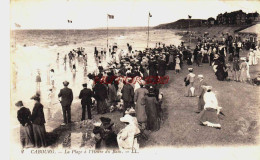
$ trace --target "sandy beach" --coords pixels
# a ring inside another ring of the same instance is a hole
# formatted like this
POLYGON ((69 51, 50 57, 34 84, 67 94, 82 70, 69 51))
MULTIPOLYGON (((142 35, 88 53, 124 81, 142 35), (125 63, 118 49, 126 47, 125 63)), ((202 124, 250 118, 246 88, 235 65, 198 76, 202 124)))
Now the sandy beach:
MULTIPOLYGON (((106 38, 94 37, 82 43, 79 36, 79 43, 74 44, 72 39, 77 38, 77 34, 73 35, 74 31, 71 31, 70 40, 70 44, 61 46, 55 45, 46 45, 50 42, 54 42, 56 37, 51 40, 42 40, 43 37, 39 36, 37 41, 34 36, 31 40, 23 40, 16 35, 17 42, 16 44, 16 48, 11 48, 11 62, 14 64, 12 72, 13 82, 16 82, 16 88, 14 88, 14 83, 11 86, 11 101, 10 112, 12 133, 19 135, 19 123, 16 117, 17 108, 13 105, 19 100, 23 100, 25 106, 32 110, 33 106, 33 101, 29 99, 36 93, 36 85, 35 78, 39 69, 42 81, 41 84, 41 102, 44 106, 44 111, 46 119, 50 114, 52 118, 46 122, 46 128, 47 132, 51 132, 55 129, 60 127, 63 119, 62 115, 61 106, 58 100, 58 94, 60 89, 63 88, 62 82, 66 80, 70 82, 69 88, 73 89, 74 98, 72 106, 72 120, 75 122, 80 121, 80 116, 81 108, 80 101, 78 98, 79 93, 82 88, 82 84, 86 82, 86 76, 93 67, 97 66, 97 61, 94 57, 94 47, 96 46, 99 50, 106 46, 106 38), (70 50, 79 48, 77 47, 84 47, 87 54, 87 70, 83 70, 83 63, 81 58, 76 60, 77 71, 74 79, 71 70, 71 66, 68 61, 68 58, 66 65, 63 64, 64 60, 63 59, 64 55, 69 53, 70 50), (48 97, 48 91, 51 86, 48 78, 50 69, 54 69, 55 73, 55 86, 51 98, 51 103, 48 97), (57 53, 60 53, 59 59, 57 62, 57 53), (35 45, 29 46, 28 44, 33 44, 34 41, 35 45), (51 109, 47 109, 49 105, 51 109)), ((127 46, 125 45, 128 43, 132 45, 134 50, 141 50, 145 48, 147 44, 146 41, 146 31, 131 31, 133 32, 125 31, 126 32, 121 31, 119 35, 117 32, 109 37, 109 41, 117 44, 119 49, 126 50, 127 46)), ((178 45, 180 44, 180 36, 175 35, 174 30, 150 30, 151 38, 149 45, 151 47, 155 47, 155 43, 161 42, 167 45, 171 44, 178 45)), ((116 122, 120 117, 120 113, 105 115, 115 117, 116 123, 120 124, 120 122, 116 122)), ((16 138, 12 139, 13 142, 19 144, 19 136, 15 136, 16 138)), ((106 56, 102 56, 102 60, 104 66, 105 64, 106 56)), ((60 34, 57 34, 57 38, 59 38, 60 34)), ((93 119, 98 119, 99 115, 93 119)))

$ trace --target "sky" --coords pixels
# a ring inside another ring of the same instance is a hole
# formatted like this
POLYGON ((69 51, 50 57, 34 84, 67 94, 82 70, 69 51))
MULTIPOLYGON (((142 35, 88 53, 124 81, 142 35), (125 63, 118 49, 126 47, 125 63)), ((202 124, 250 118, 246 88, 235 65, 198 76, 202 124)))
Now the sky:
POLYGON ((114 15, 114 19, 108 19, 108 27, 123 27, 146 26, 148 25, 148 15, 150 11, 152 16, 150 19, 150 26, 155 26, 160 24, 173 22, 179 19, 187 19, 189 14, 194 19, 206 19, 210 17, 216 18, 219 13, 229 12, 241 9, 245 12, 256 12, 260 13, 260 1, 254 0, 247 0, 242 1, 232 0, 227 1, 223 0, 165 0, 97 0, 11 0, 10 5, 10 25, 11 29, 16 29, 15 23, 21 25, 21 29, 87 29, 98 28, 107 26, 107 14, 114 15), (72 23, 68 23, 67 20, 72 20, 72 23))

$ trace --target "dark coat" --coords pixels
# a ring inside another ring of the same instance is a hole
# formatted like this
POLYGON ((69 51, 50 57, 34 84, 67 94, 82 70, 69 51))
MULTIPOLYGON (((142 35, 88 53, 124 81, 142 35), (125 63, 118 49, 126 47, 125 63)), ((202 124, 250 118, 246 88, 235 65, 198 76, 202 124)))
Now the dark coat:
POLYGON ((117 97, 115 85, 113 84, 109 84, 108 87, 108 98, 109 102, 113 102, 116 101, 116 95, 117 97))
POLYGON ((129 84, 125 84, 122 89, 121 91, 122 95, 122 99, 125 101, 129 102, 133 102, 134 96, 134 88, 129 84))
POLYGON ((33 124, 42 125, 45 123, 46 123, 44 114, 43 110, 43 106, 40 102, 36 102, 38 103, 35 103, 32 113, 31 119, 33 124))
POLYGON ((84 105, 90 105, 92 102, 91 97, 93 97, 93 93, 90 89, 86 88, 85 88, 81 90, 79 96, 79 97, 81 100, 81 104, 84 105))
POLYGON ((103 139, 105 142, 106 148, 114 149, 118 149, 117 137, 117 133, 116 135, 113 131, 108 131, 110 132, 106 133, 103 139))
POLYGON ((194 54, 194 60, 197 60, 199 50, 200 49, 196 48, 194 50, 193 56, 194 54))
POLYGON ((107 89, 105 85, 103 84, 98 83, 94 86, 93 90, 94 92, 94 96, 96 100, 106 100, 104 99, 108 98, 107 91, 107 89))
POLYGON ((158 76, 164 76, 165 74, 166 66, 166 62, 162 60, 159 60, 158 65, 158 76))
POLYGON ((149 67, 149 76, 156 76, 157 74, 157 70, 156 61, 150 61, 149 65, 148 69, 149 67))
POLYGON ((73 93, 71 89, 66 87, 62 89, 61 88, 59 95, 58 93, 58 97, 61 97, 62 98, 61 103, 62 106, 70 106, 73 100, 73 93))
POLYGON ((159 114, 158 114, 159 109, 158 100, 157 102, 156 97, 150 96, 146 96, 145 101, 145 108, 147 116, 147 129, 150 130, 154 131, 158 130, 160 126, 159 127, 159 122, 158 117, 159 119, 159 114))
POLYGON ((26 123, 29 124, 31 123, 30 119, 31 121, 31 113, 29 109, 25 107, 23 107, 17 111, 17 118, 21 125, 24 126, 25 126, 26 123))

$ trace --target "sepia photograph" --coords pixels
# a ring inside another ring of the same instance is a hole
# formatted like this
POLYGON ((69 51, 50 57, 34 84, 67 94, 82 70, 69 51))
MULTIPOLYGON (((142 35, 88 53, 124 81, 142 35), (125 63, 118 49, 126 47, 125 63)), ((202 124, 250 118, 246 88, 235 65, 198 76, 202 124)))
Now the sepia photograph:
POLYGON ((260 0, 67 0, 9 0, 9 16, 10 88, 9 111, 10 159, 59 159, 63 158, 78 159, 114 159, 118 158, 131 159, 207 159, 260 159, 260 136, 259 132, 260 98, 260 0))

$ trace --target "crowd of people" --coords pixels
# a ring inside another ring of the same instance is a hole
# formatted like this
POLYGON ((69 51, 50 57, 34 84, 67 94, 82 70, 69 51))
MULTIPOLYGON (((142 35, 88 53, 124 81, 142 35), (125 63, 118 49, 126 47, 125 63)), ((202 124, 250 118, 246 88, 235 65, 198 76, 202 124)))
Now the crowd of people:
POLYGON ((259 46, 257 46, 253 43, 249 46, 245 43, 240 40, 234 38, 230 35, 228 35, 221 41, 217 41, 211 38, 207 38, 199 39, 195 48, 193 51, 188 48, 185 49, 188 51, 183 52, 183 60, 187 60, 187 65, 192 65, 194 62, 198 66, 202 66, 208 64, 213 67, 213 71, 215 72, 216 77, 220 82, 225 80, 230 81, 230 80, 240 82, 247 82, 251 84, 256 84, 256 78, 251 78, 249 70, 250 70, 250 66, 258 65, 258 60, 260 57, 260 51, 259 46), (249 52, 245 55, 244 52, 249 52), (242 52, 243 56, 241 57, 242 52))
MULTIPOLYGON (((218 42, 204 40, 198 42, 193 52, 190 48, 185 46, 183 41, 180 46, 168 45, 158 43, 155 48, 147 48, 142 51, 133 50, 131 45, 127 44, 127 51, 120 50, 115 43, 107 52, 103 49, 99 52, 95 46, 94 52, 96 64, 96 68, 87 74, 86 83, 82 84, 83 88, 78 96, 81 100, 82 110, 81 121, 93 118, 93 109, 103 116, 100 118, 102 123, 95 124, 93 131, 95 135, 96 144, 96 148, 119 148, 120 150, 131 149, 138 149, 139 145, 137 141, 138 136, 146 137, 143 131, 158 131, 163 117, 162 107, 163 98, 163 94, 160 90, 161 85, 167 83, 169 78, 166 74, 166 70, 175 70, 176 74, 180 73, 185 62, 189 67, 194 63, 198 66, 208 63, 212 67, 217 79, 221 81, 226 80, 231 80, 245 82, 250 79, 249 74, 249 66, 258 64, 257 57, 259 49, 253 45, 249 52, 248 63, 246 57, 240 57, 242 47, 241 42, 228 41, 218 42), (113 130, 111 119, 104 117, 106 113, 115 111, 116 110, 122 112, 122 116, 119 120, 126 125, 117 135, 113 130), (87 109, 88 115, 87 119, 85 113, 87 109), (107 62, 104 67, 102 61, 107 62)), ((40 72, 36 78, 37 86, 36 95, 31 98, 36 101, 32 114, 28 108, 24 107, 22 101, 17 102, 17 106, 21 107, 18 113, 18 119, 21 124, 21 142, 24 147, 37 147, 46 146, 46 133, 44 125, 45 121, 43 110, 43 106, 40 102, 40 72)), ((212 87, 204 81, 204 75, 198 75, 199 83, 199 87, 197 96, 199 97, 197 113, 203 112, 200 120, 202 125, 218 128, 222 128, 218 120, 218 115, 222 113, 217 100, 216 96, 212 91, 212 87)), ((63 81, 64 88, 60 90, 58 96, 62 107, 63 119, 62 126, 71 123, 71 107, 74 98, 73 94, 73 90, 69 88, 69 81, 63 81)), ((76 59, 81 57, 83 60, 83 68, 87 71, 88 57, 83 48, 78 48, 80 49, 69 52, 68 56, 72 71, 75 75, 76 69, 76 59)), ((195 96, 195 90, 194 83, 196 76, 193 72, 194 68, 188 67, 189 73, 185 79, 186 92, 185 96, 190 97, 195 96)), ((52 68, 50 78, 52 89, 54 86, 54 71, 52 68)), ((66 65, 67 55, 65 55, 63 64, 66 65)), ((59 54, 57 54, 57 60, 59 60, 59 54)))

